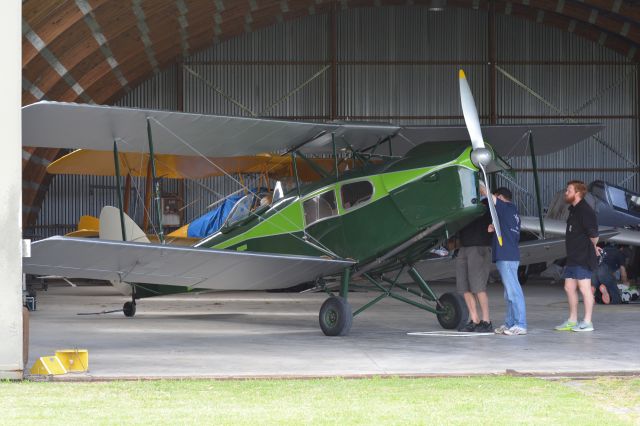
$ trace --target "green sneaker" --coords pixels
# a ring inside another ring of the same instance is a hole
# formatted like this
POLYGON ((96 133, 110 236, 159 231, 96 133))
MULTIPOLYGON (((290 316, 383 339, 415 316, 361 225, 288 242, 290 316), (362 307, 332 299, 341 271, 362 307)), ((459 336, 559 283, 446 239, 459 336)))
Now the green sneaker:
POLYGON ((572 331, 575 326, 576 328, 577 324, 577 323, 572 321, 566 320, 565 322, 559 325, 554 328, 556 331, 572 331))

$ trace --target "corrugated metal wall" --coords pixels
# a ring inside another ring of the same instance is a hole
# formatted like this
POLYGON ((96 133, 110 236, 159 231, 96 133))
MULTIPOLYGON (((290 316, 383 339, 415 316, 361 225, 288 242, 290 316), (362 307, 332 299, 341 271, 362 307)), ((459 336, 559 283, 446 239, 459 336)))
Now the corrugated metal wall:
MULTIPOLYGON (((489 116, 489 85, 487 12, 462 9, 448 9, 440 13, 429 12, 425 7, 357 8, 340 12, 337 19, 338 47, 337 113, 340 118, 367 119, 405 124, 462 124, 458 95, 457 69, 461 63, 470 80, 480 115, 489 116)), ((579 120, 585 122, 602 122, 608 126, 600 135, 558 154, 541 157, 538 166, 542 169, 605 168, 627 169, 635 166, 638 158, 638 121, 634 117, 637 99, 638 69, 623 57, 601 46, 568 33, 509 16, 499 15, 497 21, 498 71, 497 104, 500 123, 529 122, 560 122, 559 115, 584 115, 617 117, 579 120), (513 83, 507 73, 525 85, 528 91, 513 83), (576 61, 601 64, 569 64, 576 61)), ((179 107, 178 97, 181 92, 184 111, 247 116, 248 112, 231 102, 228 97, 259 115, 304 118, 311 120, 329 119, 331 106, 331 69, 321 72, 330 62, 330 19, 326 14, 281 24, 225 42, 186 58, 185 64, 200 77, 174 66, 151 78, 119 101, 117 105, 174 110, 179 107), (319 73, 317 77, 293 95, 282 100, 289 92, 319 73), (178 89, 178 72, 182 72, 182 89, 178 89), (212 89, 213 84, 224 96, 212 89)), ((37 225, 74 225, 81 214, 97 215, 102 204, 115 204, 114 192, 101 188, 114 187, 114 178, 55 177, 37 225)), ((545 171, 540 174, 544 205, 570 179, 604 179, 640 191, 640 180, 629 171, 545 171)), ((227 177, 184 183, 185 219, 190 221, 221 195, 233 192, 240 186, 227 177)), ((513 186, 533 194, 532 172, 517 172, 513 186)), ((534 213, 535 204, 531 196, 521 192, 518 198, 522 211, 534 213)), ((511 159, 515 169, 530 169, 529 159, 511 159)), ((166 181, 163 187, 166 192, 179 193, 179 183, 166 181)), ((42 236, 63 232, 62 227, 37 229, 42 236)), ((143 193, 144 182, 141 178, 137 189, 143 193)), ((135 217, 140 220, 142 212, 139 206, 135 217)))
MULTIPOLYGON (((499 66, 507 73, 527 86, 530 92, 518 86, 502 72, 498 72, 498 115, 503 116, 527 116, 536 115, 553 117, 560 115, 613 116, 618 118, 589 118, 576 120, 542 119, 501 119, 501 123, 530 122, 600 122, 607 128, 595 137, 555 154, 538 157, 539 169, 619 169, 603 171, 549 171, 540 173, 540 184, 543 197, 542 203, 546 206, 557 190, 562 189, 568 180, 579 179, 590 182, 596 179, 602 179, 638 191, 640 187, 638 176, 626 169, 637 167, 638 155, 638 119, 633 117, 636 113, 638 70, 636 65, 612 51, 566 32, 546 28, 532 22, 518 20, 503 16, 498 19, 498 35, 512 34, 512 37, 498 37, 498 62, 538 62, 547 64, 505 64, 499 66), (559 64, 570 61, 601 63, 589 65, 559 64), (544 99, 546 103, 532 95, 532 91, 544 99)), ((533 194, 533 173, 518 173, 516 182, 533 194)), ((510 160, 514 168, 531 169, 530 161, 527 157, 510 160)), ((533 214, 535 205, 531 196, 521 207, 533 214)))

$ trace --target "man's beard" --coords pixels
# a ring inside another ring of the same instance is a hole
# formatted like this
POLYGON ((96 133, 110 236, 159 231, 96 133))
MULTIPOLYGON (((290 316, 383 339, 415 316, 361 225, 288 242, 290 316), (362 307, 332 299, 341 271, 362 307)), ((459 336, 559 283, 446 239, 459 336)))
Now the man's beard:
POLYGON ((575 195, 570 195, 572 196, 566 195, 565 196, 565 202, 569 204, 572 204, 575 200, 575 195))

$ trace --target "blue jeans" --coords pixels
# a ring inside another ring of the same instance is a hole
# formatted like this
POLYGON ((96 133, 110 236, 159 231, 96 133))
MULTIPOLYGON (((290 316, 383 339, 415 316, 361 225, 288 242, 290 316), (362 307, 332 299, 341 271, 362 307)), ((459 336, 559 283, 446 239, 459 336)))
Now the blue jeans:
POLYGON ((519 261, 496 261, 496 266, 500 273, 504 287, 504 296, 506 304, 505 323, 507 327, 517 326, 525 329, 527 328, 526 315, 526 310, 523 292, 517 276, 517 272, 519 265, 519 261))
POLYGON ((610 296, 610 304, 618 304, 622 303, 620 294, 614 274, 606 264, 600 264, 596 272, 593 273, 592 280, 592 286, 595 287, 595 298, 597 303, 602 303, 602 294, 599 289, 600 283, 605 285, 610 296))

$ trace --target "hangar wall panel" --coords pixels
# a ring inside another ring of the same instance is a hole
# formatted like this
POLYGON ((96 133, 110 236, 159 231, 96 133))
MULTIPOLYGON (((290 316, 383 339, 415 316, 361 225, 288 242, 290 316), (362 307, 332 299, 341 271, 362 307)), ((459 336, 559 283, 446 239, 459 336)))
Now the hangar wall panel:
MULTIPOLYGON (((539 158, 540 179, 544 206, 567 180, 576 178, 588 181, 602 179, 640 191, 640 178, 632 171, 638 160, 638 121, 636 111, 639 78, 637 66, 615 52, 564 31, 557 30, 511 16, 497 15, 497 51, 499 70, 497 80, 497 110, 500 123, 532 122, 563 122, 566 116, 588 116, 575 122, 603 122, 607 127, 599 136, 556 154, 539 158), (516 84, 507 73, 522 84, 516 84)), ((337 116, 341 119, 389 121, 400 124, 463 124, 459 103, 457 72, 460 65, 466 70, 481 115, 487 123, 490 110, 487 21, 487 12, 452 8, 435 14, 422 7, 391 7, 387 8, 358 8, 341 11, 337 17, 337 116)), ((188 112, 248 116, 250 112, 232 103, 230 98, 256 114, 310 120, 328 120, 331 113, 331 69, 322 70, 331 62, 329 15, 319 15, 281 24, 223 42, 186 58, 184 64, 198 76, 178 66, 170 67, 139 86, 119 101, 118 105, 174 110, 180 105, 188 112)), ((99 212, 98 206, 116 200, 106 191, 93 191, 92 201, 80 201, 80 195, 89 193, 92 185, 114 186, 114 180, 107 178, 76 178, 59 176, 55 179, 43 206, 38 225, 75 224, 83 209, 99 212)), ((228 177, 184 182, 185 219, 190 220, 220 196, 237 190, 240 186, 228 177)), ((535 213, 533 176, 529 159, 516 159, 511 163, 518 172, 509 186, 522 189, 518 196, 522 212, 535 213)), ((166 192, 179 192, 179 183, 164 181, 166 192)), ((40 228, 41 235, 50 231, 40 228)))

